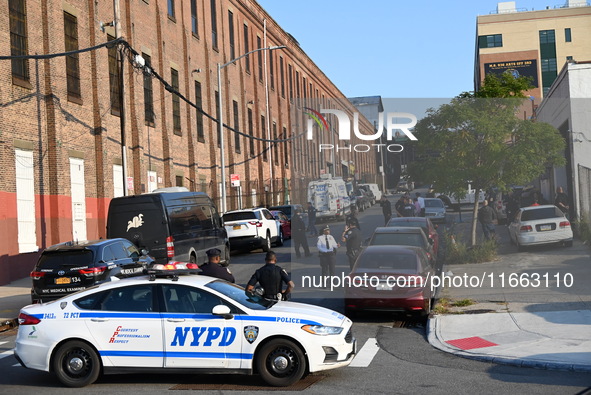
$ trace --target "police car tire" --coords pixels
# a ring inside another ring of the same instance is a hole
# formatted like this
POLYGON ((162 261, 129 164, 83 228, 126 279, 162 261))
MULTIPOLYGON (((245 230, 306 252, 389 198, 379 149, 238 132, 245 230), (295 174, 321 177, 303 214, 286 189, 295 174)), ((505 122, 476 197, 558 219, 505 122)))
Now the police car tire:
POLYGON ((93 383, 97 380, 101 370, 101 363, 97 353, 89 344, 81 341, 68 341, 60 346, 54 354, 52 362, 52 367, 60 382, 69 387, 77 388, 84 387, 93 383), (82 363, 80 367, 72 365, 75 363, 82 363))
POLYGON ((292 385, 298 381, 304 376, 307 366, 306 358, 300 347, 290 340, 284 339, 273 339, 264 345, 258 353, 256 364, 257 370, 265 382, 271 386, 284 387, 292 385), (287 363, 285 367, 277 365, 282 363, 287 363), (272 361, 276 361, 275 365, 272 361))
POLYGON ((271 240, 270 235, 267 231, 266 237, 263 244, 262 249, 265 252, 267 252, 271 250, 271 240))

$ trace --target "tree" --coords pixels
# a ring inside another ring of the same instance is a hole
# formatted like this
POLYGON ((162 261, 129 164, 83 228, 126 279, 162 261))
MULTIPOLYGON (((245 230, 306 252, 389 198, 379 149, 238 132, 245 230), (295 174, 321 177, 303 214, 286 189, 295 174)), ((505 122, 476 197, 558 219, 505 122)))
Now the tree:
MULTIPOLYGON (((529 80, 522 77, 516 78, 506 72, 500 77, 487 75, 481 90, 475 93, 463 93, 437 109, 427 110, 427 116, 419 121, 414 130, 418 139, 416 153, 419 159, 410 165, 410 171, 415 177, 433 181, 437 188, 460 198, 465 196, 469 181, 476 192, 477 198, 479 189, 486 190, 495 187, 506 191, 509 186, 527 183, 544 172, 547 166, 563 164, 565 143, 558 131, 549 124, 520 119, 516 116, 518 109, 524 102, 524 90, 530 87, 529 80)), ((476 244, 478 202, 476 197, 473 210, 471 245, 476 244)))

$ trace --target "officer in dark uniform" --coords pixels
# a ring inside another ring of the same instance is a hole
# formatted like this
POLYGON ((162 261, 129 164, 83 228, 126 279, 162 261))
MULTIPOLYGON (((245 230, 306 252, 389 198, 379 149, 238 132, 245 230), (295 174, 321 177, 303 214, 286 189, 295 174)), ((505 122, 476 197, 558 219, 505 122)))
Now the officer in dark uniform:
POLYGON ((287 300, 289 294, 294 287, 294 284, 287 272, 279 266, 276 265, 276 255, 272 250, 266 253, 265 261, 265 265, 257 270, 252 276, 247 285, 246 291, 252 293, 258 282, 264 291, 264 298, 278 300, 287 300), (282 290, 282 283, 286 283, 287 287, 284 292, 282 290))
POLYGON ((226 280, 232 283, 235 283, 235 279, 233 275, 228 268, 220 266, 221 255, 221 251, 217 248, 213 248, 206 251, 208 258, 208 263, 200 266, 201 272, 200 274, 218 278, 226 280))

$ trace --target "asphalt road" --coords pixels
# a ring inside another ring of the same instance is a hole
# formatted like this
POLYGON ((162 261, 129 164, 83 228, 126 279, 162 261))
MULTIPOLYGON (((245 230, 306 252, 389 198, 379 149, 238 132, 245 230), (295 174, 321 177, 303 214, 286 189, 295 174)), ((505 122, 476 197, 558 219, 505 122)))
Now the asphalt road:
MULTIPOLYGON (((497 394, 580 394, 591 393, 591 377, 586 373, 550 371, 499 365, 460 358, 433 348, 427 341, 424 324, 415 321, 403 328, 392 327, 399 317, 387 315, 364 317, 355 321, 354 332, 360 348, 378 350, 354 366, 310 376, 302 381, 300 388, 290 388, 290 391, 299 390, 312 394, 372 393, 399 394, 419 393, 428 394, 472 394, 476 393, 497 394)), ((94 385, 81 389, 64 388, 52 374, 21 368, 9 351, 14 345, 15 331, 0 333, 0 387, 0 393, 39 394, 56 394, 73 393, 148 394, 179 390, 199 390, 220 393, 278 393, 261 385, 260 378, 231 375, 206 375, 134 374, 103 376, 94 385)), ((292 260, 291 242, 287 241, 285 246, 273 249, 279 254, 279 263, 291 272, 296 285, 293 300, 304 301, 343 311, 340 289, 332 291, 303 286, 301 282, 304 276, 319 274, 320 270, 316 254, 306 259, 292 260)), ((264 263, 264 254, 260 250, 249 253, 233 254, 230 266, 239 284, 245 284, 254 270, 264 263)), ((377 205, 360 214, 361 229, 364 236, 369 237, 374 228, 384 223, 381 210, 377 205)), ((338 255, 338 273, 348 271, 348 265, 343 249, 338 255)), ((545 265, 563 266, 560 255, 549 253, 545 265)), ((329 223, 335 236, 339 236, 345 226, 342 222, 329 223)), ((530 252, 531 262, 535 262, 535 252, 530 252)), ((524 258, 514 250, 516 259, 524 258)), ((514 254, 507 246, 507 254, 514 254)))

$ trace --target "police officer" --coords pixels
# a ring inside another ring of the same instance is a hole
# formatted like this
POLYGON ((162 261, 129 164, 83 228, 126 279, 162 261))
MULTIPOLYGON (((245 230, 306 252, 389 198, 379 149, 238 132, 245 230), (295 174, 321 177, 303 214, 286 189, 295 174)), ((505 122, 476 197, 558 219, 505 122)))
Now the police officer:
POLYGON ((342 235, 341 241, 345 243, 347 251, 346 254, 348 258, 349 262, 350 269, 352 270, 356 260, 361 250, 362 235, 358 226, 358 221, 348 221, 345 229, 342 235))
POLYGON ((222 267, 220 264, 221 256, 221 252, 218 248, 213 248, 206 251, 208 257, 208 261, 205 265, 200 266, 201 272, 200 274, 218 278, 226 280, 232 283, 235 283, 235 279, 233 275, 228 268, 222 267))
POLYGON ((263 297, 268 299, 281 300, 287 300, 290 293, 295 286, 289 275, 286 271, 276 264, 276 254, 272 250, 266 253, 265 261, 265 265, 257 270, 252 276, 247 285, 246 292, 253 292, 256 284, 259 283, 264 291, 263 297), (284 292, 282 290, 282 283, 286 283, 287 287, 284 292))
POLYGON ((339 245, 330 233, 330 229, 327 224, 323 229, 323 234, 318 237, 317 242, 317 246, 318 250, 322 276, 322 283, 324 288, 327 288, 327 281, 329 281, 328 276, 332 277, 335 275, 336 257, 337 249, 339 245))

